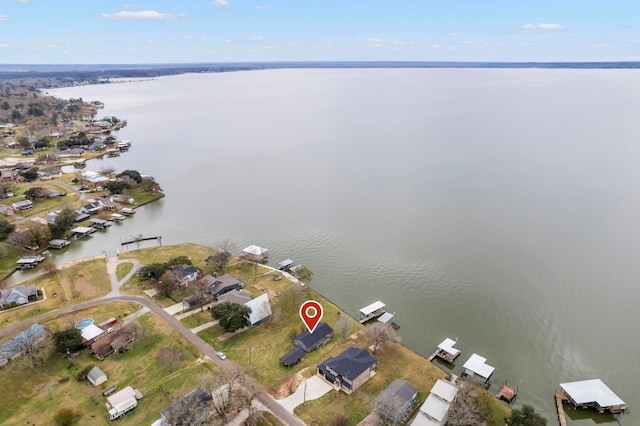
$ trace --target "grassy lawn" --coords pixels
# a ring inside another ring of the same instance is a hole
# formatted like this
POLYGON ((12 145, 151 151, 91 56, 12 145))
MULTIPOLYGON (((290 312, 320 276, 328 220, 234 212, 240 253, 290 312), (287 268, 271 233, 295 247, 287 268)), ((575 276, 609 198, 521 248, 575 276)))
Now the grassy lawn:
POLYGON ((100 297, 109 292, 111 288, 110 280, 106 272, 106 262, 102 259, 96 259, 75 264, 55 272, 45 274, 28 281, 27 284, 35 284, 38 289, 44 288, 48 300, 5 311, 0 312, 0 323, 7 324, 20 321, 65 306, 100 297))
POLYGON ((0 246, 1 251, 2 249, 3 255, 0 259, 0 277, 5 277, 14 270, 16 266, 16 262, 20 256, 20 252, 16 249, 8 244, 2 243, 0 246))
POLYGON ((116 274, 118 281, 122 280, 133 268, 133 264, 129 263, 123 263, 117 265, 116 274))
POLYGON ((185 255, 189 257, 195 266, 204 269, 205 265, 205 260, 213 251, 206 247, 189 243, 185 244, 147 248, 140 250, 133 250, 135 245, 129 246, 132 250, 120 253, 120 258, 124 259, 131 258, 138 259, 142 265, 148 265, 154 263, 163 263, 173 258, 185 255))
MULTIPOLYGON (((159 411, 195 388, 199 377, 209 371, 214 371, 216 367, 212 364, 198 359, 195 350, 180 336, 154 316, 147 314, 137 320, 142 331, 138 341, 124 354, 110 356, 103 361, 98 361, 85 350, 73 359, 73 363, 53 352, 47 362, 33 370, 12 362, 0 371, 0 379, 6 392, 13 397, 4 400, 0 416, 0 423, 4 425, 51 424, 53 416, 59 408, 70 407, 83 414, 78 424, 109 425, 106 415, 105 399, 100 392, 114 385, 121 389, 129 385, 141 391, 145 396, 139 402, 138 408, 117 422, 122 425, 149 424, 159 417, 159 411), (174 373, 170 373, 166 367, 158 363, 155 356, 158 349, 168 345, 173 346, 181 352, 183 358, 174 373), (98 365, 108 375, 108 381, 97 388, 86 382, 78 382, 74 376, 90 364, 98 365), (60 383, 64 377, 69 377, 68 381, 60 383)), ((82 317, 120 316, 124 313, 119 306, 113 305, 108 313, 88 310, 82 313, 82 317)), ((52 326, 58 326, 67 319, 62 318, 52 322, 52 326)))
POLYGON ((179 321, 186 327, 189 328, 194 328, 201 325, 214 320, 211 315, 209 311, 205 310, 202 312, 198 312, 185 318, 179 321))

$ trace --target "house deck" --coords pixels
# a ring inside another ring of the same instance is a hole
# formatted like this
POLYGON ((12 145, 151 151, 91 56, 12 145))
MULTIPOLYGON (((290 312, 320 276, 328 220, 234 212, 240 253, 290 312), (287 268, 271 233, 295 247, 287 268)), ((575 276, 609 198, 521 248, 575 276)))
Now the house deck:
POLYGON ((556 391, 555 393, 555 397, 557 412, 558 414, 559 426, 567 426, 565 414, 563 405, 563 401, 567 400, 567 398, 563 391, 556 391))

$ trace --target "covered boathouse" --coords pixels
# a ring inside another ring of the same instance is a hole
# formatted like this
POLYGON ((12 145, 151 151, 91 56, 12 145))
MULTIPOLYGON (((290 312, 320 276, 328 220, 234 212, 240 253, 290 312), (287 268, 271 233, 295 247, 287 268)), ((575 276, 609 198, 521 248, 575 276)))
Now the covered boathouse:
POLYGON ((359 323, 364 323, 385 313, 384 309, 386 305, 381 301, 377 301, 373 303, 360 309, 360 316, 359 323))
POLYGON ((605 384, 599 379, 587 380, 560 384, 561 390, 559 393, 562 399, 568 402, 572 407, 585 409, 590 408, 594 408, 600 413, 609 412, 613 414, 620 414, 627 413, 629 408, 623 400, 619 397, 605 384))
POLYGON ((486 358, 483 357, 474 353, 465 363, 463 366, 464 369, 463 376, 466 376, 475 381, 483 383, 487 383, 490 377, 494 373, 495 368, 487 364, 486 363, 486 358))

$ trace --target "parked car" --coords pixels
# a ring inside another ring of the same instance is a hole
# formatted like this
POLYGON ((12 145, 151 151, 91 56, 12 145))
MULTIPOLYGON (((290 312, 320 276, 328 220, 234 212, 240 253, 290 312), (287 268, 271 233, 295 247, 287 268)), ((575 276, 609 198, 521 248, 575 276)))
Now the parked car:
POLYGON ((222 352, 217 352, 217 356, 221 359, 224 359, 222 360, 226 359, 226 355, 222 352))

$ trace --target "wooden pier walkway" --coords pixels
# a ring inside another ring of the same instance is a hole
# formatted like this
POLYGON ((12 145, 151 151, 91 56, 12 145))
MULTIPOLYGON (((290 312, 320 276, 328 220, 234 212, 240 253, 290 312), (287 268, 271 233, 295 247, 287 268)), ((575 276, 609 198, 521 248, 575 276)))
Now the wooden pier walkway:
POLYGON ((555 398, 556 404, 559 423, 560 426, 567 426, 565 414, 563 405, 563 401, 566 399, 562 391, 556 391, 555 394, 555 398))

